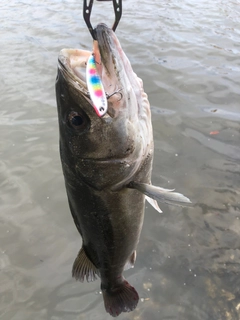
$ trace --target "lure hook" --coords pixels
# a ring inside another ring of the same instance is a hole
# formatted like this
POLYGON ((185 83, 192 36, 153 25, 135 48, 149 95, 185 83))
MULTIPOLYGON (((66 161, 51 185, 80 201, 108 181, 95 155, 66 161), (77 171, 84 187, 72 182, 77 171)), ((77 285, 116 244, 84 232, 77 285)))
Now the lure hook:
POLYGON ((117 90, 111 94, 108 94, 106 93, 107 100, 108 99, 114 95, 116 94, 120 94, 120 99, 117 101, 120 101, 123 97, 123 95, 121 91, 122 91, 122 88, 121 88, 117 90))

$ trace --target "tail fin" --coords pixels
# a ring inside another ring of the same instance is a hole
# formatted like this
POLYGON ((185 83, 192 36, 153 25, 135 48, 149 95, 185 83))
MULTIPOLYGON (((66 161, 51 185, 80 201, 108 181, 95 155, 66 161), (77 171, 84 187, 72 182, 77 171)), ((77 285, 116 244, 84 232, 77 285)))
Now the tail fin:
POLYGON ((129 312, 135 309, 138 303, 139 299, 138 293, 137 292, 134 287, 132 287, 126 280, 122 280, 124 281, 118 286, 114 288, 108 289, 104 289, 102 285, 102 290, 104 301, 106 311, 111 315, 111 316, 116 317, 123 312, 129 312))

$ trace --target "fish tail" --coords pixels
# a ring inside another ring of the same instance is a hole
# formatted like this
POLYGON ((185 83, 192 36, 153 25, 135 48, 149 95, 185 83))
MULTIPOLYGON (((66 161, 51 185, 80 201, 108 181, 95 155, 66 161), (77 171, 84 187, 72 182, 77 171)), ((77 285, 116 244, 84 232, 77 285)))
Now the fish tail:
POLYGON ((138 293, 137 292, 134 287, 133 287, 125 280, 123 280, 119 285, 113 288, 108 289, 110 288, 105 289, 102 284, 101 287, 106 311, 111 315, 111 316, 116 317, 123 312, 129 312, 135 309, 138 303, 139 299, 138 293))

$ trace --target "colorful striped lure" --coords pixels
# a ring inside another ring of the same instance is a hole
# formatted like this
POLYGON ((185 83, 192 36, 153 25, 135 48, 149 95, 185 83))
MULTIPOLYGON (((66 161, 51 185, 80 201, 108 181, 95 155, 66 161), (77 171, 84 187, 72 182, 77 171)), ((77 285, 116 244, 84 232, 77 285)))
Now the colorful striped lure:
POLYGON ((108 105, 106 95, 100 78, 97 72, 96 64, 95 59, 93 55, 91 55, 88 60, 86 68, 86 79, 87 85, 91 100, 92 100, 93 104, 93 106, 98 116, 101 117, 107 112, 107 109, 108 105))

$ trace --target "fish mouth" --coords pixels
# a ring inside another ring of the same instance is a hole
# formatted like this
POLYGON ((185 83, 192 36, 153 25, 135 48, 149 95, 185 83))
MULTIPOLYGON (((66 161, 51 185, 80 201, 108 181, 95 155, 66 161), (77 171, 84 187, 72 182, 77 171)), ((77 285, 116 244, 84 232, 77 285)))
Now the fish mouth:
POLYGON ((114 32, 104 24, 99 24, 94 30, 96 40, 93 41, 93 50, 89 51, 77 49, 61 49, 58 60, 58 66, 66 81, 82 95, 92 104, 88 90, 86 79, 86 68, 89 57, 93 55, 95 59, 97 72, 101 80, 108 102, 108 110, 106 115, 110 116, 112 118, 118 117, 120 112, 125 118, 128 114, 127 110, 128 106, 127 100, 129 95, 129 91, 132 91, 132 82, 131 80, 133 72, 129 62, 125 55, 117 38, 114 32), (126 66, 125 59, 130 66, 126 66))
POLYGON ((89 58, 92 54, 95 57, 96 65, 98 73, 106 91, 113 86, 114 80, 117 82, 117 78, 119 78, 119 73, 122 68, 120 65, 119 48, 122 52, 122 49, 116 46, 118 42, 117 38, 114 32, 104 24, 99 24, 94 30, 97 39, 93 41, 93 51, 82 50, 78 49, 61 49, 58 60, 60 69, 65 68, 71 74, 73 79, 79 82, 83 89, 87 89, 86 78, 86 66, 89 58))

